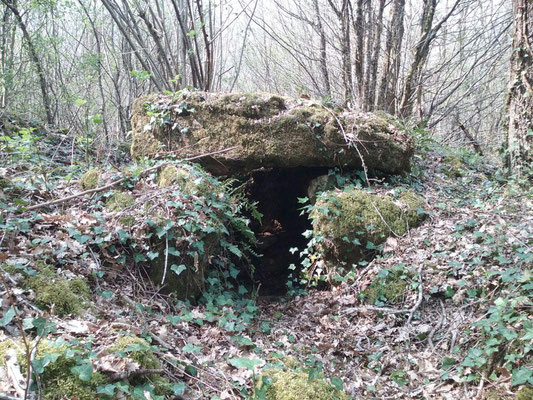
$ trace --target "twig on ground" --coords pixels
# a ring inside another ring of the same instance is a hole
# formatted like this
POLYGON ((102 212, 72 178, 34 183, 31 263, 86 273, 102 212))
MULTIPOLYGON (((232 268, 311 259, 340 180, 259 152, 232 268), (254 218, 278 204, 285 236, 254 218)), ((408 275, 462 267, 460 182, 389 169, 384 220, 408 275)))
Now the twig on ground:
POLYGON ((485 380, 483 376, 481 376, 481 377, 476 394, 475 399, 476 400, 481 400, 482 398, 483 391, 484 385, 485 380))
POLYGON ((420 306, 422 302, 423 298, 423 278, 422 276, 423 264, 421 264, 418 270, 419 283, 418 290, 418 296, 417 301, 410 311, 410 313, 409 317, 407 321, 407 326, 411 321, 415 313, 420 306))
POLYGON ((444 305, 442 301, 440 301, 440 303, 442 311, 441 317, 438 322, 431 331, 428 336, 428 343, 433 353, 435 351, 435 347, 433 341, 433 337, 436 332, 440 329, 444 322, 446 315, 444 305))

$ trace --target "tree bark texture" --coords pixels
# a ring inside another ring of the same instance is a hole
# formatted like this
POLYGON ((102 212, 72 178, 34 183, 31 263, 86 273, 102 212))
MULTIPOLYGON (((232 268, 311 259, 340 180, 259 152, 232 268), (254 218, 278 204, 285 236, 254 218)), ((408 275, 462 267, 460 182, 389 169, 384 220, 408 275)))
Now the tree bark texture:
POLYGON ((508 103, 509 123, 506 144, 506 162, 509 172, 521 175, 525 167, 531 166, 533 161, 532 145, 533 141, 533 52, 532 48, 533 40, 533 0, 513 0, 514 21, 515 21, 513 44, 513 50, 511 62, 511 79, 508 103))

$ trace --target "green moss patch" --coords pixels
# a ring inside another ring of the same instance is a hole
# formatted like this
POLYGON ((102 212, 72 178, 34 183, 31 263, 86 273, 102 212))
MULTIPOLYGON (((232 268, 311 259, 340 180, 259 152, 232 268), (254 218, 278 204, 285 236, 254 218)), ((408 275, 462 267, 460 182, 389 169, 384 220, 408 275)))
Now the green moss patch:
POLYGON ((87 190, 94 189, 98 187, 100 176, 100 171, 96 169, 90 169, 82 176, 79 182, 79 184, 82 189, 87 190))
POLYGON ((158 369, 162 367, 159 361, 152 352, 150 344, 145 340, 141 338, 133 336, 121 336, 108 350, 109 353, 116 353, 119 355, 125 356, 139 363, 142 368, 149 369, 158 369))
POLYGON ((349 398, 346 394, 331 385, 325 379, 320 378, 310 381, 307 373, 299 372, 271 370, 266 370, 259 379, 256 387, 256 391, 266 392, 265 396, 267 400, 348 400, 349 398))
POLYGON ((517 392, 516 396, 516 400, 528 400, 533 399, 533 387, 528 385, 523 387, 517 392))
POLYGON ((180 167, 174 165, 170 165, 162 169, 159 176, 158 183, 159 187, 166 188, 173 186, 177 186, 181 192, 187 195, 204 195, 216 191, 216 187, 208 180, 207 173, 185 164, 180 167))
MULTIPOLYGON (((160 362, 153 352, 152 352, 150 344, 145 340, 141 338, 133 336, 122 336, 116 341, 114 345, 107 349, 108 353, 113 353, 120 356, 127 357, 138 363, 141 369, 161 369, 162 367, 160 362)), ((145 384, 147 379, 154 385, 155 392, 160 395, 171 394, 170 386, 170 382, 165 378, 157 374, 153 374, 146 377, 133 378, 132 384, 145 384)))
POLYGON ((465 166, 463 162, 459 157, 450 155, 443 158, 444 165, 443 170, 446 175, 451 178, 456 178, 464 176, 465 172, 465 166))
POLYGON ((133 196, 127 193, 119 191, 115 191, 106 201, 106 208, 110 211, 116 212, 121 211, 131 206, 136 202, 133 196))
POLYGON ((49 267, 42 267, 36 276, 28 277, 25 282, 24 286, 34 291, 37 304, 50 310, 53 308, 55 314, 62 316, 70 314, 79 314, 83 309, 90 296, 90 291, 88 286, 84 279, 80 278, 68 279, 57 274, 49 267))
POLYGON ((365 302, 372 305, 377 304, 382 304, 386 303, 391 304, 396 304, 401 302, 405 297, 405 295, 408 290, 411 277, 411 274, 402 268, 394 268, 390 270, 386 269, 379 272, 372 282, 369 287, 364 290, 361 294, 361 296, 365 302))

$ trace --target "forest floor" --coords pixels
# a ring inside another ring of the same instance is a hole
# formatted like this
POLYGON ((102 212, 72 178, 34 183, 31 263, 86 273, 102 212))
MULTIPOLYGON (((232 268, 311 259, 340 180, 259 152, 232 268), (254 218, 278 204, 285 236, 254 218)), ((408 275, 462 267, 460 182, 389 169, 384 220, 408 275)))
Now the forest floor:
MULTIPOLYGON (((528 399, 527 386, 533 383, 531 356, 533 334, 532 291, 533 200, 531 188, 523 188, 516 182, 498 178, 494 170, 472 168, 465 164, 452 169, 442 155, 432 151, 417 161, 418 178, 412 184, 426 199, 429 218, 420 226, 402 237, 390 237, 381 255, 359 270, 354 279, 327 290, 310 290, 296 297, 253 298, 243 302, 221 299, 216 307, 178 303, 159 293, 132 267, 91 280, 91 305, 81 315, 69 314, 60 318, 52 312, 36 312, 32 291, 21 285, 21 274, 8 272, 8 265, 22 265, 35 254, 35 246, 26 255, 19 245, 12 247, 6 238, 0 246, 4 287, 1 291, 3 297, 0 342, 7 342, 21 333, 16 324, 17 318, 43 316, 54 328, 40 334, 51 341, 59 339, 88 348, 93 370, 114 374, 128 372, 129 364, 119 357, 103 359, 100 354, 126 333, 142 337, 151 343, 151 349, 161 362, 161 373, 173 383, 170 398, 197 399, 223 399, 254 398, 254 382, 265 367, 275 365, 309 374, 309 379, 323 376, 354 399, 528 399), (366 304, 360 293, 377 286, 385 297, 388 288, 400 288, 398 292, 371 305, 366 304), (8 320, 7 315, 15 300, 18 312, 8 320)), ((62 221, 67 202, 57 211, 43 212, 34 237, 47 237, 46 246, 66 245, 69 251, 80 255, 92 251, 78 241, 44 232, 62 221)), ((5 369, 0 375, 0 392, 21 398, 5 369)), ((119 383, 98 387, 98 392, 120 398, 124 395, 119 383)), ((157 398, 145 391, 131 396, 137 398, 157 398)), ((84 266, 80 264, 69 273, 77 275, 84 266)), ((22 234, 30 241, 33 237, 22 228, 22 234)), ((70 193, 65 182, 64 195, 70 193)))

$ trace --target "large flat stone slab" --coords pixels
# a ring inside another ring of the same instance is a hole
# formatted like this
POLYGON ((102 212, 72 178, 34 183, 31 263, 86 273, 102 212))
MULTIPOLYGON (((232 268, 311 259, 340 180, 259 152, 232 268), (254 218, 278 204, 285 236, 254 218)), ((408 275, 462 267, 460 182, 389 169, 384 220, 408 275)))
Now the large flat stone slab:
POLYGON ((160 94, 141 97, 134 103, 132 120, 133 138, 131 151, 134 158, 172 152, 180 157, 195 156, 235 147, 234 149, 199 161, 209 172, 219 175, 229 175, 245 173, 261 168, 332 167, 362 167, 363 163, 369 168, 389 174, 401 173, 409 168, 409 162, 414 150, 412 139, 391 116, 384 114, 361 113, 342 110, 335 111, 313 100, 298 100, 265 93, 243 94, 233 94, 186 92, 175 96, 160 94))

